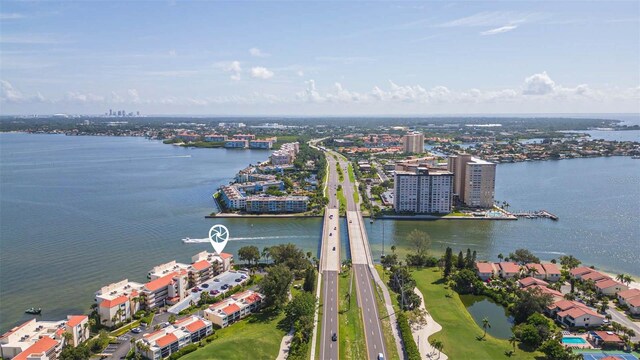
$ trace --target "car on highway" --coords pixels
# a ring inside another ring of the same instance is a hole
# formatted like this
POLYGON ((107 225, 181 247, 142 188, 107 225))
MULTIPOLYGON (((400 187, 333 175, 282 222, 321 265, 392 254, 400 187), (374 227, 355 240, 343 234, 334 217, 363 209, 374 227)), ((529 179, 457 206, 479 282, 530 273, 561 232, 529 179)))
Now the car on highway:
POLYGON ((352 223, 352 220, 350 220, 349 223, 352 223))
POLYGON ((337 341, 337 334, 335 333, 333 333, 332 338, 331 338, 333 342, 337 341))
POLYGON ((335 251, 336 249, 335 245, 332 250, 335 251))
POLYGON ((384 355, 381 353, 379 353, 377 359, 378 360, 384 360, 384 355))
POLYGON ((334 230, 337 230, 337 227, 334 227, 334 230))
POLYGON ((132 329, 131 328, 131 332, 135 334, 138 334, 142 332, 142 329, 138 328, 140 327, 136 327, 132 329))

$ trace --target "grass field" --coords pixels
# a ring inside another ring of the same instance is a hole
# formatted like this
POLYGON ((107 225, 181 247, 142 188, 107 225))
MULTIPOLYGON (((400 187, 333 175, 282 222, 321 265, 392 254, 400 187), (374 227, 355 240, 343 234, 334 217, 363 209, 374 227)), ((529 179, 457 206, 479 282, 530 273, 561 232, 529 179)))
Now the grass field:
POLYGON ((340 325, 339 338, 339 355, 340 359, 364 359, 367 357, 361 312, 357 305, 357 297, 354 283, 351 294, 350 305, 346 295, 349 291, 351 278, 351 271, 346 271, 339 275, 339 306, 340 312, 338 321, 340 325))
POLYGON ((241 360, 246 359, 250 352, 251 359, 258 359, 271 360, 277 357, 281 341, 286 332, 280 329, 278 324, 284 317, 284 312, 277 313, 264 311, 260 313, 252 315, 246 319, 236 323, 226 328, 215 331, 218 338, 204 347, 181 358, 187 360, 200 359, 241 360))
POLYGON ((339 202, 339 203, 342 208, 343 205, 346 209, 347 202, 342 189, 340 189, 337 191, 337 195, 339 202))
MULTIPOLYGON (((430 337, 440 340, 444 344, 443 351, 450 359, 485 359, 489 360, 498 359, 507 359, 505 352, 514 348, 507 340, 497 339, 487 334, 485 341, 476 340, 483 335, 483 331, 475 322, 461 301, 457 293, 446 289, 444 283, 440 282, 441 274, 438 269, 429 268, 411 272, 417 283, 417 286, 424 296, 426 309, 444 329, 430 337), (449 291, 454 295, 450 298, 445 296, 449 291)), ((525 352, 518 348, 510 359, 534 359, 538 356, 544 356, 538 352, 525 352)))

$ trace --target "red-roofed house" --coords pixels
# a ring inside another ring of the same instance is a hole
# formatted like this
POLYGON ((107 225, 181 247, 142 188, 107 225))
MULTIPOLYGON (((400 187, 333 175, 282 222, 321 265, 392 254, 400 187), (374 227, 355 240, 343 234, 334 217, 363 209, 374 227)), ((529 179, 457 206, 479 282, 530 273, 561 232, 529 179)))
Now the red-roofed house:
POLYGON ((517 275, 520 271, 520 266, 517 264, 513 262, 500 262, 499 264, 498 262, 499 268, 499 274, 504 278, 511 278, 517 275))
POLYGON ((90 333, 89 325, 88 320, 88 316, 84 315, 67 315, 67 321, 65 325, 65 331, 72 334, 72 338, 71 342, 74 347, 78 346, 81 343, 89 339, 90 333))
POLYGON ((601 326, 604 322, 605 317, 599 314, 585 306, 576 306, 557 313, 556 318, 558 321, 571 327, 596 327, 601 326))
POLYGON ((540 285, 545 287, 549 284, 545 281, 530 276, 519 280, 518 279, 518 283, 521 288, 525 288, 529 286, 536 285, 540 285))
POLYGON ((545 280, 549 281, 554 282, 558 281, 560 279, 561 273, 556 264, 550 263, 544 263, 542 265, 545 271, 546 275, 546 276, 545 280))
POLYGON ((583 266, 584 267, 579 267, 571 270, 569 271, 570 275, 577 279, 581 279, 581 276, 590 272, 594 271, 595 270, 589 267, 583 266))
POLYGON ((56 359, 58 354, 61 349, 61 340, 55 340, 46 336, 44 336, 28 348, 12 359, 15 360, 43 360, 56 359))
POLYGON ((633 314, 640 314, 640 289, 631 289, 619 291, 616 295, 620 304, 625 305, 629 307, 629 311, 633 314))
POLYGON ((530 263, 525 265, 528 274, 534 278, 542 280, 546 278, 546 273, 544 268, 541 264, 535 263, 530 263))
POLYGON ((476 270, 479 277, 484 281, 485 281, 492 277, 496 274, 496 269, 493 263, 487 262, 476 262, 476 270))
POLYGON ((614 295, 618 292, 625 290, 629 290, 627 286, 609 278, 605 278, 596 282, 595 284, 597 292, 606 295, 614 295))
POLYGON ((594 270, 594 271, 581 275, 581 280, 586 281, 591 280, 595 282, 605 279, 609 279, 610 277, 600 273, 600 272, 594 270))
POLYGON ((138 340, 150 348, 148 351, 141 351, 136 345, 136 352, 143 354, 147 359, 158 359, 165 358, 176 352, 180 349, 189 344, 194 343, 207 336, 213 332, 212 323, 198 316, 193 315, 177 320, 174 324, 149 334, 145 334, 142 339, 138 340))
POLYGON ((608 331, 590 331, 589 334, 588 339, 592 341, 596 346, 607 348, 611 348, 613 347, 620 348, 624 346, 624 341, 616 334, 612 332, 608 331))

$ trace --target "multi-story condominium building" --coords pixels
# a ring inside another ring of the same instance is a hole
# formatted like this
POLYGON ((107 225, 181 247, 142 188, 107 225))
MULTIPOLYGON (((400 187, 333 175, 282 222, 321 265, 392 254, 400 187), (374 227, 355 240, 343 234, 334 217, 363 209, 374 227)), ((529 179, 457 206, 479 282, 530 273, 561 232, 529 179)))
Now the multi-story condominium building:
POLYGON ((192 132, 181 132, 176 135, 176 138, 180 139, 184 141, 196 141, 200 139, 200 135, 197 134, 192 132))
POLYGON ((227 148, 247 148, 248 146, 248 140, 238 139, 230 139, 225 142, 224 147, 227 148))
POLYGON ((231 297, 214 304, 204 311, 204 316, 213 323, 223 328, 241 319, 258 310, 261 306, 265 296, 252 290, 248 290, 241 293, 235 294, 231 297))
POLYGON ((224 204, 228 208, 232 210, 241 210, 246 208, 246 198, 236 187, 232 186, 222 186, 220 189, 220 199, 224 204))
POLYGON ((405 153, 424 153, 424 134, 417 132, 412 132, 414 133, 409 133, 403 136, 403 144, 405 153))
MULTIPOLYGON (((206 251, 202 251, 191 258, 192 262, 192 266, 195 271, 195 265, 200 262, 205 261, 211 264, 211 277, 215 276, 223 272, 231 270, 233 260, 233 256, 231 254, 225 253, 218 254, 210 253, 206 251)), ((202 267, 202 265, 198 265, 197 267, 202 267)))
POLYGON ((181 269, 180 270, 168 273, 168 274, 153 280, 145 284, 142 289, 142 293, 144 300, 144 305, 147 309, 151 309, 164 306, 168 304, 172 305, 185 298, 188 294, 188 274, 187 270, 181 269))
POLYGON ((88 316, 84 315, 69 315, 66 320, 54 321, 38 321, 34 318, 12 329, 0 336, 0 355, 3 359, 26 360, 56 360, 65 343, 64 333, 69 333, 72 337, 67 345, 76 346, 89 339, 90 330, 88 324, 88 316))
POLYGON ((299 151, 299 145, 298 141, 293 143, 286 143, 282 145, 280 149, 272 153, 270 157, 270 160, 273 165, 285 165, 292 164, 296 156, 299 151))
POLYGON ((303 212, 307 211, 307 205, 310 199, 306 196, 280 196, 276 197, 272 196, 251 196, 246 198, 246 212, 253 213, 276 213, 299 212, 303 212))
POLYGON ((153 280, 160 278, 172 272, 189 271, 190 265, 176 262, 175 260, 169 262, 155 266, 148 272, 147 277, 148 279, 153 280))
POLYGON ((198 316, 193 315, 178 320, 173 324, 164 328, 149 334, 145 334, 142 339, 137 340, 145 345, 141 347, 135 346, 136 351, 148 359, 157 360, 168 357, 185 346, 194 343, 207 336, 212 334, 213 330, 211 322, 198 316), (146 351, 140 349, 148 349, 146 351))
POLYGON ((454 174, 454 187, 453 191, 458 201, 470 207, 490 208, 494 205, 495 187, 495 178, 496 164, 473 157, 468 154, 451 155, 448 160, 448 170, 454 174))
POLYGON ((204 141, 209 142, 223 142, 227 140, 227 136, 226 135, 218 134, 207 134, 205 135, 204 136, 204 141))
POLYGON ((95 293, 95 298, 98 314, 100 318, 101 324, 110 327, 130 319, 140 308, 141 302, 139 297, 143 288, 143 284, 132 282, 125 278, 124 280, 104 286, 100 290, 95 293))
POLYGON ((447 213, 451 212, 453 179, 453 174, 446 171, 418 167, 413 171, 396 171, 394 178, 394 207, 396 212, 427 213, 447 213))
POLYGON ((269 138, 261 140, 250 140, 249 143, 249 147, 253 149, 271 149, 274 143, 277 142, 277 138, 273 137, 274 138, 269 138))
POLYGON ((235 139, 246 140, 255 140, 256 138, 257 137, 253 134, 236 134, 232 137, 235 139))

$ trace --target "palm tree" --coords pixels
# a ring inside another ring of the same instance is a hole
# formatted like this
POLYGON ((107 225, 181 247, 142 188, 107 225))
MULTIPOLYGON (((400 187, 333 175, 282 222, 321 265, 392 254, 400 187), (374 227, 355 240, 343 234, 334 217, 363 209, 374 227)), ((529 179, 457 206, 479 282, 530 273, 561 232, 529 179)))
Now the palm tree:
POLYGON ((500 261, 502 261, 504 259, 504 255, 501 253, 499 253, 498 256, 497 256, 500 261))
POLYGON ((65 344, 67 345, 71 344, 73 340, 73 336, 72 334, 68 332, 64 332, 62 335, 63 339, 65 340, 65 344))
POLYGON ((514 335, 513 335, 509 338, 509 343, 513 346, 513 350, 515 354, 516 349, 517 341, 518 343, 518 338, 514 335))
POLYGON ((484 330, 483 339, 486 337, 487 329, 492 327, 491 326, 489 319, 486 317, 485 316, 482 320, 482 326, 484 330))
POLYGON ((262 251, 262 257, 266 259, 268 263, 268 259, 270 258, 270 247, 264 247, 262 251))
POLYGON ((538 274, 538 269, 534 267, 531 267, 529 270, 530 277, 531 276, 535 278, 535 275, 538 274))
POLYGON ((392 253, 395 254, 396 246, 394 245, 392 245, 391 248, 392 253))
POLYGON ((633 282, 633 278, 629 275, 625 275, 622 281, 622 282, 627 284, 627 286, 630 285, 631 282, 633 282))
POLYGON ((624 280, 627 275, 622 273, 616 276, 616 280, 620 282, 624 282, 624 280))

